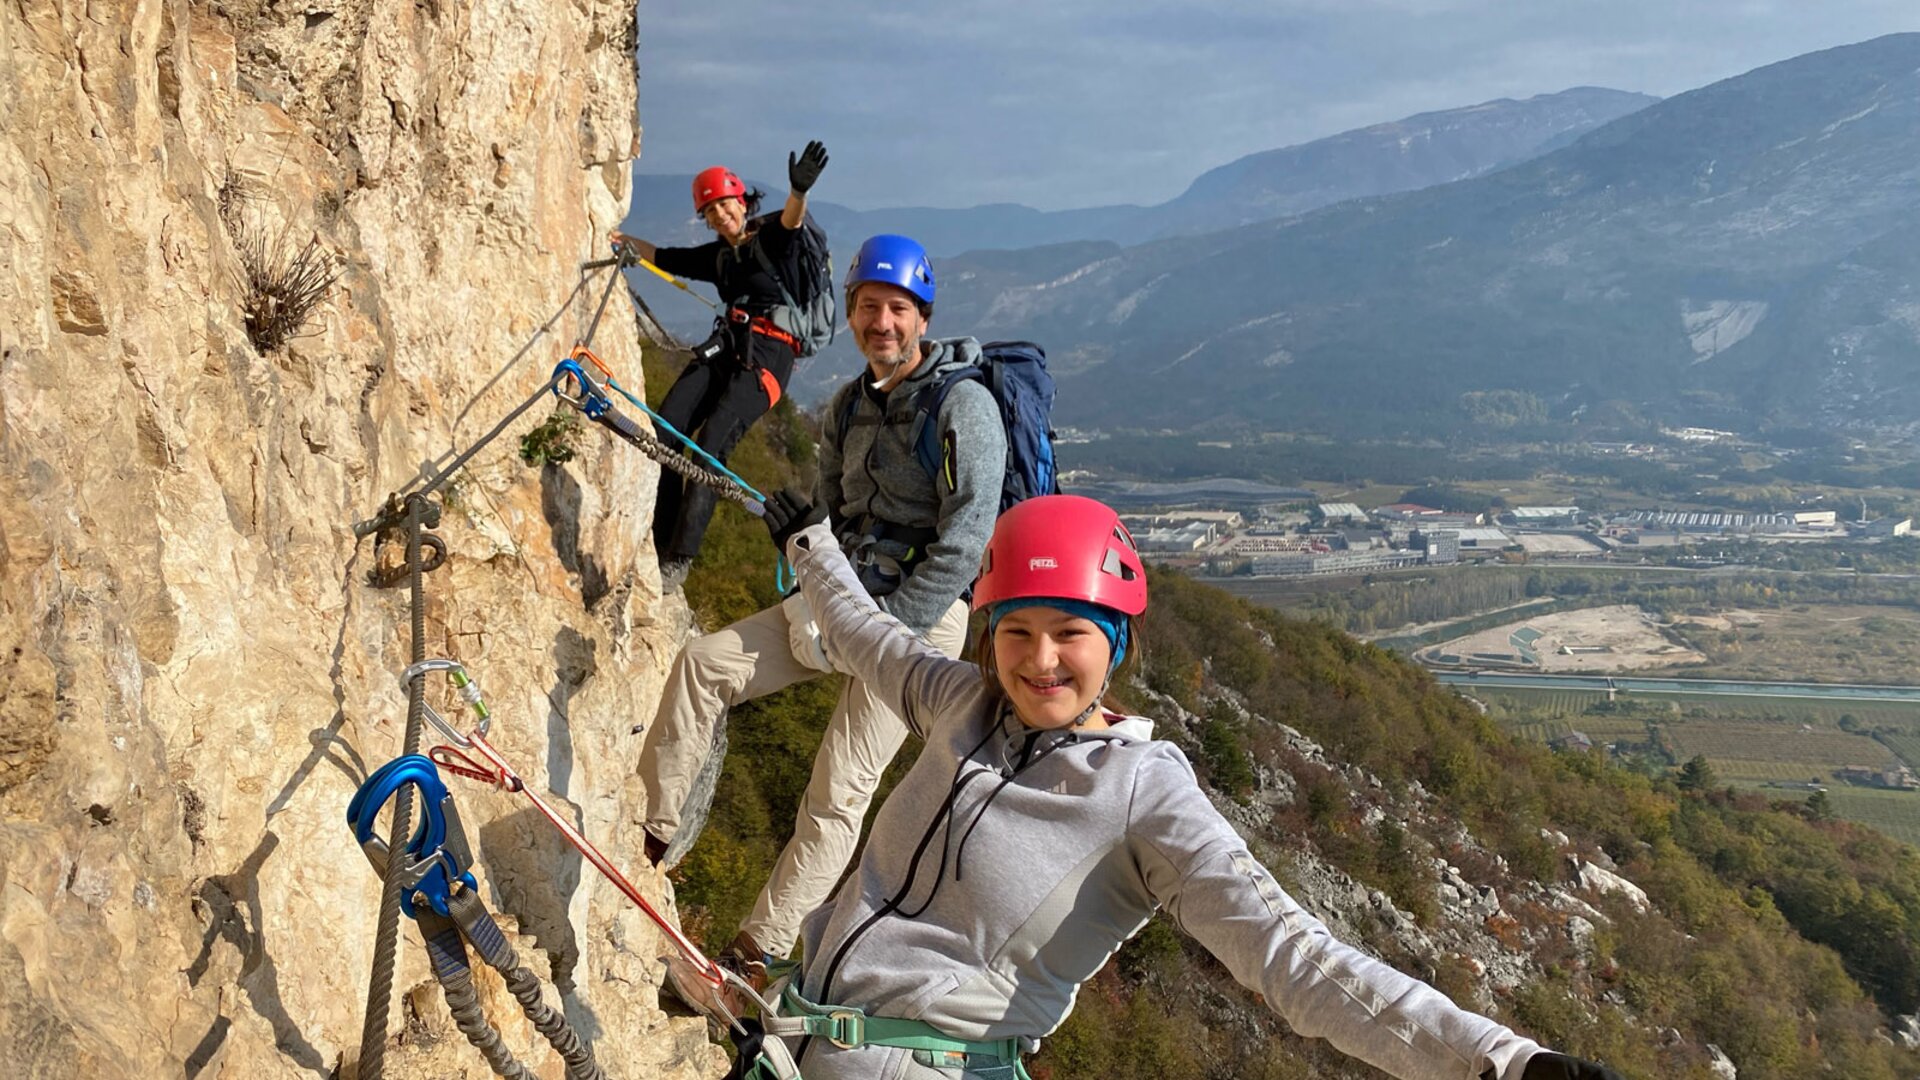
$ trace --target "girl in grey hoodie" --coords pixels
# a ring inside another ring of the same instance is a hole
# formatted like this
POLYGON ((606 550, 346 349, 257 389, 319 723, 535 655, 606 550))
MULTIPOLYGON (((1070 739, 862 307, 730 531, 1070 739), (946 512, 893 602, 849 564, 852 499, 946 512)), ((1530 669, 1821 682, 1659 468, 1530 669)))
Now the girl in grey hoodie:
POLYGON ((854 875, 803 926, 807 970, 791 984, 783 1009, 818 1021, 795 1051, 806 1078, 1024 1078, 1020 1058, 1066 1019, 1080 986, 1161 907, 1304 1036, 1318 1037, 1402 1080, 1621 1080, 1611 1069, 1552 1052, 1340 941, 1288 896, 1209 801, 1179 749, 1152 738, 1150 721, 1104 712, 1100 702, 1132 639, 1132 620, 1146 609, 1146 578, 1130 536, 1111 508, 1068 494, 1029 499, 1000 517, 987 547, 972 603, 989 617, 975 663, 949 659, 880 610, 851 571, 819 512, 786 492, 767 502, 765 522, 796 568, 832 662, 888 698, 926 747, 879 812, 854 875))

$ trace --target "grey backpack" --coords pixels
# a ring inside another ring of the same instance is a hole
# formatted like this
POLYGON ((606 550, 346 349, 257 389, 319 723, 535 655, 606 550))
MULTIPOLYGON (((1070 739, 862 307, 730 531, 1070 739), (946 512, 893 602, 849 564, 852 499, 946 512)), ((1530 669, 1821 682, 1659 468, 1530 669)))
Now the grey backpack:
POLYGON ((798 271, 798 281, 789 283, 764 250, 759 238, 760 229, 779 218, 779 211, 758 217, 754 223, 754 236, 746 245, 765 271, 780 288, 784 304, 772 313, 771 321, 796 339, 801 357, 810 357, 831 344, 835 337, 839 318, 838 299, 826 237, 809 212, 796 232, 792 262, 798 271))

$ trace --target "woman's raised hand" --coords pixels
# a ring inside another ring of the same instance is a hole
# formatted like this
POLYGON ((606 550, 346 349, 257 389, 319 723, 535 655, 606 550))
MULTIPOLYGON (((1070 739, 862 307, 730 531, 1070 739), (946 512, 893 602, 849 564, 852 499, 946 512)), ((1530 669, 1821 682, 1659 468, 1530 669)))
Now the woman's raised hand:
POLYGON ((807 193, 817 180, 829 160, 822 143, 816 139, 808 143, 805 149, 797 154, 789 153, 789 169, 790 191, 798 196, 807 193))

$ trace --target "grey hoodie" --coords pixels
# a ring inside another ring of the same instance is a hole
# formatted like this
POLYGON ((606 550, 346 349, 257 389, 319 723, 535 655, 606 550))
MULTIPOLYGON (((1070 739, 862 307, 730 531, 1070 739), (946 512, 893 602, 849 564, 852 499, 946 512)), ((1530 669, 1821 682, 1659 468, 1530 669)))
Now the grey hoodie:
MULTIPOLYGON (((1517 1079, 1538 1045, 1340 941, 1287 895, 1208 800, 1178 748, 1152 739, 1150 723, 1133 718, 1103 732, 1029 730, 986 689, 977 666, 947 658, 874 606, 824 526, 813 526, 791 542, 788 549, 835 666, 861 680, 926 740, 924 751, 879 811, 857 868, 834 898, 805 921, 805 994, 810 1000, 927 1022, 951 1036, 975 1041, 1048 1035, 1068 1016, 1079 988, 1160 906, 1304 1036, 1316 1037, 1403 1080, 1517 1079)), ((802 1062, 809 1080, 891 1074, 900 1054, 885 1048, 842 1050, 815 1039, 802 1062)))
MULTIPOLYGON (((829 510, 842 546, 851 554, 861 547, 870 518, 900 526, 938 530, 904 582, 879 584, 882 574, 864 568, 860 577, 884 608, 920 635, 927 633, 973 580, 997 515, 1006 462, 1006 437, 998 406, 984 387, 972 381, 955 385, 948 393, 937 418, 944 446, 953 447, 950 473, 944 464, 939 478, 930 475, 916 457, 911 418, 917 392, 948 372, 980 362, 981 346, 972 338, 927 341, 928 351, 912 374, 888 394, 886 414, 862 389, 865 372, 834 395, 828 407, 820 451, 820 476, 816 502, 829 510), (853 413, 843 439, 840 428, 852 395, 853 413)), ((903 558, 909 545, 883 540, 870 550, 885 561, 903 558)))

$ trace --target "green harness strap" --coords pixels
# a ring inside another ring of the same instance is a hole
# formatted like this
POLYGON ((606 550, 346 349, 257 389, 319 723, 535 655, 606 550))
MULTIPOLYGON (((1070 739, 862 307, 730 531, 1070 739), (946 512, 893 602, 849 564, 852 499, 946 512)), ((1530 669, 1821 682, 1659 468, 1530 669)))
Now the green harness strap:
POLYGON ((790 1018, 798 1020, 805 1034, 824 1038, 836 1047, 850 1049, 873 1045, 992 1058, 1000 1063, 998 1070, 1010 1068, 1011 1075, 1019 1080, 1030 1080, 1021 1062, 1020 1040, 1016 1037, 990 1041, 963 1040, 945 1034, 925 1022, 899 1018, 867 1016, 859 1008, 818 1005, 804 999, 790 981, 782 994, 782 1002, 790 1018))

